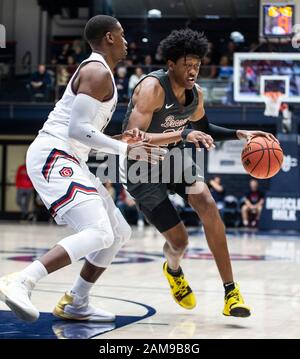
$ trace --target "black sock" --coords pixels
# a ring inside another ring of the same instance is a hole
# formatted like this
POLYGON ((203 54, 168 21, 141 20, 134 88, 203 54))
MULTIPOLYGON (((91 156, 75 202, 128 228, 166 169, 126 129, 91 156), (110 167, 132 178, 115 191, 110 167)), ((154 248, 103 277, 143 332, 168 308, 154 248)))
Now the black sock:
POLYGON ((231 290, 235 289, 235 283, 233 282, 228 282, 223 284, 225 291, 225 297, 231 290))
POLYGON ((180 267, 176 270, 174 270, 170 269, 167 265, 167 272, 173 276, 178 277, 183 274, 181 267, 180 267))

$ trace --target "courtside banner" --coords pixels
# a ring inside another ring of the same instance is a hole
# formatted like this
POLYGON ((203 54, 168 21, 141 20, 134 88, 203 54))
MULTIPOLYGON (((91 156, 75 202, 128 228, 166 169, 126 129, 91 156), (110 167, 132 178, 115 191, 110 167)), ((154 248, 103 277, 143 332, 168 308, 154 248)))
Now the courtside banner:
POLYGON ((260 229, 269 230, 300 230, 300 192, 296 193, 283 193, 279 194, 276 192, 269 192, 266 194, 264 206, 260 220, 260 229))
POLYGON ((241 157, 241 153, 243 149, 245 143, 242 141, 228 141, 224 142, 215 142, 216 148, 208 152, 208 173, 231 174, 247 174, 244 169, 242 164, 241 157))

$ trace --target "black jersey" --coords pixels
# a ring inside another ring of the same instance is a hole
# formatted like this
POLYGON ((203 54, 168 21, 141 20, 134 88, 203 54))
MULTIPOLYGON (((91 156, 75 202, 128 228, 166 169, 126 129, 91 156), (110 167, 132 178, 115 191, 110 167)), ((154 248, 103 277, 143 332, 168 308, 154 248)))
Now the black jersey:
MULTIPOLYGON (((171 85, 168 74, 163 70, 159 70, 150 73, 139 82, 138 84, 148 77, 154 77, 158 79, 165 93, 165 99, 162 108, 158 111, 153 113, 152 119, 149 127, 146 132, 149 133, 161 133, 182 130, 186 127, 192 115, 196 111, 199 101, 197 87, 195 85, 192 90, 186 90, 186 105, 181 105, 174 94, 171 85)), ((123 125, 123 130, 126 129, 130 116, 134 106, 131 99, 126 113, 123 125)))

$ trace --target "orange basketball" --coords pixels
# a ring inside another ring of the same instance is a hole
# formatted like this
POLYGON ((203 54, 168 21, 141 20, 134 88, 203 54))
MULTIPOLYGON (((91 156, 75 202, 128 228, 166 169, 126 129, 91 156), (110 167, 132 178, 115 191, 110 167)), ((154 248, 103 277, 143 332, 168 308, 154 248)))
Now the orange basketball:
POLYGON ((254 136, 250 142, 246 144, 243 150, 241 155, 242 163, 247 173, 256 178, 263 179, 270 178, 279 172, 283 161, 283 152, 280 146, 276 141, 270 140, 265 137, 261 136, 254 136))

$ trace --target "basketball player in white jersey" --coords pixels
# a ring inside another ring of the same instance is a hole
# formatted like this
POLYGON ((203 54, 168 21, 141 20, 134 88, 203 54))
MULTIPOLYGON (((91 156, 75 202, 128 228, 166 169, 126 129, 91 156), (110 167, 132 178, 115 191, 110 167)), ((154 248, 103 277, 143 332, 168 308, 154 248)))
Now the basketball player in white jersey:
POLYGON ((104 187, 88 169, 86 162, 91 148, 108 153, 126 156, 130 158, 157 162, 165 151, 144 141, 138 130, 128 131, 114 139, 104 135, 103 131, 110 120, 117 104, 117 92, 112 71, 120 60, 125 59, 127 45, 122 27, 116 19, 109 16, 99 15, 90 19, 85 28, 85 37, 92 49, 92 54, 79 67, 71 79, 61 100, 57 103, 34 142, 30 146, 27 153, 27 169, 31 180, 46 206, 59 224, 67 222, 77 233, 63 239, 47 253, 20 272, 0 278, 0 297, 21 320, 32 321, 38 319, 39 313, 30 300, 31 291, 39 280, 51 273, 84 257, 86 261, 70 292, 66 293, 55 308, 54 314, 65 319, 100 321, 114 321, 114 314, 92 307, 88 302, 89 291, 102 272, 107 268, 122 245, 130 238, 131 232, 130 228, 104 187))

